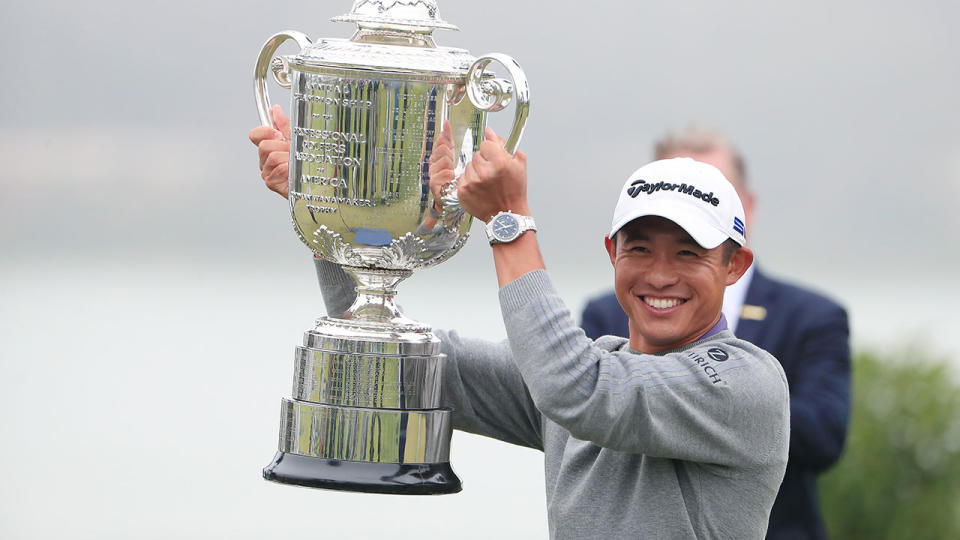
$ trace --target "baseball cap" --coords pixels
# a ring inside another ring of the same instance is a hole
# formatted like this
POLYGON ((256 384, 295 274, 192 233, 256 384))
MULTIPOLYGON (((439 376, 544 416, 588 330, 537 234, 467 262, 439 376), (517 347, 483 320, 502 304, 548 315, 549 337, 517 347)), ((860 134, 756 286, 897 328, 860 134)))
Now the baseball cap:
POLYGON ((735 188, 716 167, 685 157, 654 161, 640 168, 629 177, 622 188, 614 213, 610 237, 631 221, 644 216, 658 216, 671 220, 684 229, 698 244, 707 249, 713 249, 729 238, 742 246, 746 245, 744 209, 735 188))

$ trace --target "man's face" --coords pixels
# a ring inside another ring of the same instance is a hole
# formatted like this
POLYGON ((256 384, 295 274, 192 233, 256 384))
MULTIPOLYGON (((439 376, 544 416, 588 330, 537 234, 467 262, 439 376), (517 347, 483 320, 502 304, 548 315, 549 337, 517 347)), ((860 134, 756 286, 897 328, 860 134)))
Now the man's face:
POLYGON ((733 157, 728 149, 723 147, 715 147, 703 152, 682 151, 668 154, 658 158, 663 159, 682 157, 687 157, 716 167, 731 182, 738 194, 744 207, 746 226, 748 232, 752 229, 755 204, 755 197, 752 191, 746 187, 734 163, 733 157))
POLYGON ((607 238, 607 247, 615 272, 615 290, 617 298, 629 318, 630 344, 633 349, 645 353, 656 353, 692 343, 712 328, 719 320, 725 286, 737 281, 753 260, 750 249, 742 248, 725 264, 722 246, 709 250, 700 246, 677 224, 661 217, 647 216, 631 222, 618 232, 614 241, 607 238))

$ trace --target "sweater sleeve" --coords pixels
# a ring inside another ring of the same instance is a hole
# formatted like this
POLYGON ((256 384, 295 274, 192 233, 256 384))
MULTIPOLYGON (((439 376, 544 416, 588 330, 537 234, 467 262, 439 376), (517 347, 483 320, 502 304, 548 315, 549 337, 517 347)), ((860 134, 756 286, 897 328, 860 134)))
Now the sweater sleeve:
POLYGON ((573 437, 619 451, 742 468, 786 461, 789 421, 789 409, 785 377, 773 358, 735 338, 705 342, 710 344, 660 355, 646 355, 604 349, 583 335, 554 289, 545 271, 539 270, 526 275, 501 289, 500 299, 513 356, 539 412, 571 433, 573 437))
POLYGON ((438 331, 447 358, 443 364, 442 394, 444 405, 453 409, 453 426, 457 429, 490 437, 507 442, 536 449, 543 450, 541 416, 513 360, 508 342, 493 343, 461 337, 455 332, 438 331))

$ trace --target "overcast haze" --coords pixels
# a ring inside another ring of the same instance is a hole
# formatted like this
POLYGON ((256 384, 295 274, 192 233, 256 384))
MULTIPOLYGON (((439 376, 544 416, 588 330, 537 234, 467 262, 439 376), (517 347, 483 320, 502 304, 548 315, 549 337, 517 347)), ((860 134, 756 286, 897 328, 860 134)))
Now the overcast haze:
MULTIPOLYGON (((286 203, 263 188, 247 133, 257 123, 251 83, 254 62, 267 36, 287 28, 316 37, 350 37, 352 26, 326 21, 349 10, 351 1, 70 2, 41 0, 0 6, 0 44, 5 55, 0 128, 0 424, 11 442, 0 454, 15 470, 0 492, 0 536, 15 538, 269 538, 301 531, 310 518, 361 538, 355 519, 381 534, 398 521, 435 520, 433 532, 396 532, 395 538, 525 538, 546 536, 539 454, 459 435, 454 440, 454 464, 467 483, 465 494, 427 501, 330 494, 272 486, 257 478, 276 445, 279 398, 289 395, 293 346, 321 308, 307 250, 292 233, 286 203), (46 517, 51 509, 72 520, 69 527, 46 517)), ((532 111, 521 147, 530 155, 530 197, 546 262, 575 313, 613 277, 601 245, 618 188, 630 173, 651 158, 651 145, 663 132, 702 122, 726 132, 746 156, 751 180, 759 195, 758 218, 750 239, 765 270, 821 289, 849 307, 857 347, 888 347, 912 340, 951 357, 946 338, 960 323, 956 314, 960 186, 960 37, 960 3, 954 1, 660 2, 533 2, 440 0, 441 15, 462 31, 436 33, 438 44, 514 56, 530 80, 532 111)), ((401 302, 415 318, 493 339, 502 335, 493 265, 481 231, 457 257, 400 287, 401 302)), ((289 93, 273 88, 273 100, 289 108, 289 93)), ((493 125, 504 131, 509 117, 501 113, 493 125)), ((326 538, 314 522, 309 537, 326 538)))

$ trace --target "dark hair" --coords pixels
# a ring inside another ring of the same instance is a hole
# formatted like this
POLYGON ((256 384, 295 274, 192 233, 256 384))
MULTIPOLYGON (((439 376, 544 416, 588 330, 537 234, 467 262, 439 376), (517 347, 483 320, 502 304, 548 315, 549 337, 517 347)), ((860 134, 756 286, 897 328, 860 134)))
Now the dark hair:
POLYGON ((723 249, 722 258, 723 264, 728 264, 732 258, 741 247, 738 243, 733 240, 728 238, 722 245, 723 249))

